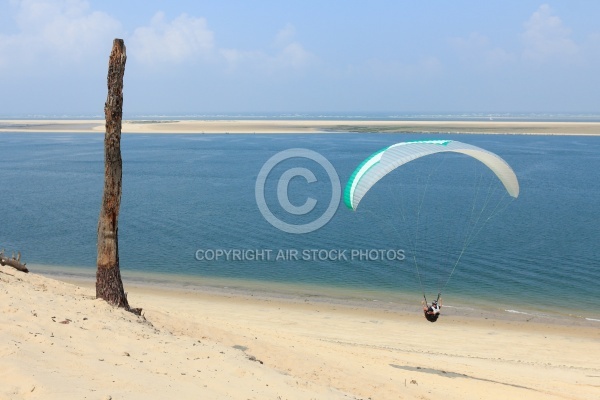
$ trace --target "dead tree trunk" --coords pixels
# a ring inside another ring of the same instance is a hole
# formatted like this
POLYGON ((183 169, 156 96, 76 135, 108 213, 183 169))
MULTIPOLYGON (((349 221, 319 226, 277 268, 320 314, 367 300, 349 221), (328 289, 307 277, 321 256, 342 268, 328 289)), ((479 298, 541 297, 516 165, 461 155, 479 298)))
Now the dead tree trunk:
POLYGON ((13 252, 13 257, 9 258, 4 255, 4 251, 0 251, 0 265, 4 266, 5 265, 11 266, 12 267, 22 272, 27 273, 29 272, 27 268, 25 263, 21 263, 20 260, 20 253, 17 254, 19 255, 15 258, 13 252))
POLYGON ((120 147, 122 120, 123 92, 123 81, 126 59, 126 51, 123 39, 115 39, 113 45, 109 60, 108 77, 108 93, 105 105, 105 139, 104 143, 105 167, 105 175, 103 196, 98 227, 97 259, 96 292, 97 298, 101 298, 114 305, 130 309, 124 290, 120 272, 118 248, 118 221, 122 189, 122 161, 120 147))

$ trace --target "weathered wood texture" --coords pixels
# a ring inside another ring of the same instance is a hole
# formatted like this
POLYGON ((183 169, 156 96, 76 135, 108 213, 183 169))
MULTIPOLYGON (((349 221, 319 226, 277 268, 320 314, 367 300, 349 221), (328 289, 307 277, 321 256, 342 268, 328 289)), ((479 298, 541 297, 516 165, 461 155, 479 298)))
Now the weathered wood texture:
POLYGON ((98 227, 96 293, 97 298, 101 298, 114 305, 130 309, 124 290, 120 272, 118 248, 118 221, 122 190, 122 162, 120 146, 122 119, 123 95, 123 81, 126 59, 126 51, 123 39, 115 39, 109 60, 108 76, 107 80, 108 88, 108 93, 105 105, 105 139, 104 143, 105 155, 105 175, 103 195, 98 227))
POLYGON ((17 258, 16 256, 15 258, 13 253, 13 257, 9 258, 4 255, 4 251, 0 251, 0 265, 4 266, 5 265, 11 266, 12 267, 22 272, 27 273, 29 272, 27 268, 25 263, 21 263, 20 260, 20 253, 18 253, 17 258))

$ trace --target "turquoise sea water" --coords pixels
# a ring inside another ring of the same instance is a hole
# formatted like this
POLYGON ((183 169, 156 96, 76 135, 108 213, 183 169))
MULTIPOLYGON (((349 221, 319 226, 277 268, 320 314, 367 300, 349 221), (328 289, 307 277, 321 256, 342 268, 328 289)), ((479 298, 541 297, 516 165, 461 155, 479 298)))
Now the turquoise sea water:
MULTIPOLYGON (((364 134, 271 135, 124 135, 122 140, 123 164, 123 195, 119 226, 121 268, 139 278, 160 279, 177 276, 179 281, 230 280, 240 286, 268 282, 271 288, 295 286, 301 290, 328 295, 339 293, 390 300, 420 296, 421 286, 431 298, 452 274, 443 292, 447 303, 459 298, 464 303, 479 301, 500 305, 504 310, 567 314, 600 320, 600 313, 585 305, 600 303, 600 276, 599 257, 600 139, 593 137, 428 134, 427 138, 460 140, 496 152, 512 166, 520 181, 521 195, 511 202, 478 164, 460 157, 447 157, 416 163, 404 173, 388 176, 364 198, 357 213, 340 204, 332 220, 319 230, 301 235, 282 232, 266 222, 255 201, 255 180, 264 163, 276 153, 291 148, 305 148, 319 152, 333 164, 343 187, 356 166, 371 153, 396 142, 425 138, 418 134, 364 134), (493 211, 496 204, 507 208, 483 226, 452 273, 456 256, 460 251, 474 203, 495 195, 484 211, 493 211), (246 257, 209 259, 216 250, 245 252, 246 257), (412 256, 418 259, 421 283, 412 256)), ((26 263, 72 267, 95 274, 96 229, 103 184, 103 134, 0 134, 0 184, 3 189, 0 204, 0 248, 21 251, 26 263)), ((326 172, 310 160, 291 159, 276 166, 266 183, 265 200, 276 216, 292 223, 303 223, 305 216, 287 215, 277 202, 277 176, 294 166, 314 170, 317 181, 309 184, 304 178, 293 179, 287 189, 292 204, 301 205, 310 197, 318 201, 311 217, 324 213, 332 191, 326 172)))

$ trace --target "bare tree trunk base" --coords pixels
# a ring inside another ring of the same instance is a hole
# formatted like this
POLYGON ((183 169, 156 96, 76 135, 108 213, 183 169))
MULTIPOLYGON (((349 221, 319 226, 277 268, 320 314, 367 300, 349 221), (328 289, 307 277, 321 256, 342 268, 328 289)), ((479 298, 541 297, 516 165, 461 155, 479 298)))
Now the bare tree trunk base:
POLYGON ((128 303, 127 295, 124 291, 119 269, 111 268, 98 268, 96 275, 96 288, 97 298, 101 298, 113 305, 124 308, 128 311, 136 315, 141 316, 142 308, 131 308, 128 303))
POLYGON ((120 307, 129 308, 126 295, 123 287, 119 268, 98 268, 96 275, 96 297, 101 298, 113 305, 120 307))

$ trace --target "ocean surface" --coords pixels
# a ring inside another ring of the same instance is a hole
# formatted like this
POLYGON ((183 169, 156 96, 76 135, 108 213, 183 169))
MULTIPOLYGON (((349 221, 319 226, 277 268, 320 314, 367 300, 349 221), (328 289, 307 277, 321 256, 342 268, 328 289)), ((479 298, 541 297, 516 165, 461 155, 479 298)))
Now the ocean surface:
MULTIPOLYGON (((430 300, 441 290, 446 304, 483 304, 507 312, 558 315, 600 322, 600 313, 595 306, 600 303, 600 137, 500 135, 451 135, 371 134, 260 135, 124 135, 122 139, 123 171, 123 192, 119 226, 120 265, 124 276, 143 281, 170 281, 185 285, 206 282, 230 282, 239 287, 264 287, 314 295, 366 298, 381 301, 420 301, 424 292, 430 300), (357 211, 350 211, 341 200, 331 203, 336 190, 342 192, 353 170, 371 153, 397 142, 427 139, 459 140, 497 153, 511 165, 520 181, 520 196, 513 200, 485 166, 463 155, 430 156, 407 164, 378 182, 363 199, 357 211), (272 226, 263 215, 256 199, 258 174, 270 158, 287 149, 309 149, 328 159, 340 183, 332 185, 330 172, 316 161, 294 156, 274 164, 264 186, 265 203, 275 219, 301 226, 317 219, 333 204, 334 216, 319 229, 303 234, 288 233, 272 226), (297 175, 284 186, 278 177, 298 168, 314 172, 314 180, 297 175), (293 207, 316 204, 309 214, 290 214, 283 205, 282 192, 293 207)), ((19 252, 30 267, 48 272, 69 270, 91 276, 95 273, 97 226, 103 186, 103 134, 32 134, 2 133, 0 167, 0 248, 19 252)))
MULTIPOLYGON (((309 112, 305 113, 291 112, 235 113, 183 113, 179 115, 155 113, 138 114, 134 113, 124 113, 124 119, 131 120, 278 120, 325 120, 370 121, 485 121, 491 120, 500 121, 535 121, 558 122, 600 122, 600 114, 596 112, 582 112, 576 113, 528 112, 524 113, 506 112, 422 112, 395 112, 364 112, 358 113, 336 112, 309 112)), ((104 114, 2 114, 0 109, 0 119, 39 119, 43 120, 80 119, 104 119, 104 114)))

